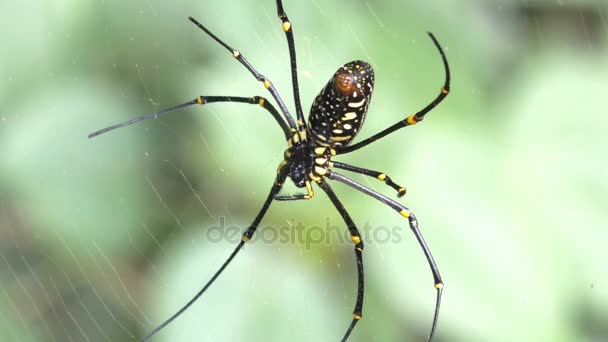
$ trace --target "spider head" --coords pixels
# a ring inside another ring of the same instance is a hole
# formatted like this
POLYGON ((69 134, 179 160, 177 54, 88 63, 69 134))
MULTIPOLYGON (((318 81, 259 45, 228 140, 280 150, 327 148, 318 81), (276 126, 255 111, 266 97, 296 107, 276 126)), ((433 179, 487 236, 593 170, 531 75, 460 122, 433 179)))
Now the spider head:
POLYGON ((362 126, 370 102, 374 84, 374 71, 369 63, 358 60, 345 64, 339 68, 314 100, 309 117, 309 128, 316 142, 323 146, 329 145, 338 150, 352 141, 362 126))

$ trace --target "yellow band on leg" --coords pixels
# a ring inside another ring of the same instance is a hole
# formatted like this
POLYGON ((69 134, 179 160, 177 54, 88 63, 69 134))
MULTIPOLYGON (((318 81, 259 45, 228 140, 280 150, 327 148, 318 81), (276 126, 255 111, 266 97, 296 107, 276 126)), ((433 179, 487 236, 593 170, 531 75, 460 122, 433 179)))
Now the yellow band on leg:
POLYGON ((415 115, 410 115, 406 120, 406 122, 410 125, 415 125, 418 121, 415 117, 415 115))

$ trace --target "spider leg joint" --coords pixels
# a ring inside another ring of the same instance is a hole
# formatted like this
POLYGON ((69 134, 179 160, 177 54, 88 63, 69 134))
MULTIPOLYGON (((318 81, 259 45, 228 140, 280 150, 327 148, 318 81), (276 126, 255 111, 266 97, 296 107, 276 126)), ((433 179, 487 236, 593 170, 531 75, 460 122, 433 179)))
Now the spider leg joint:
POLYGON ((314 173, 315 173, 320 176, 324 176, 326 175, 328 170, 325 168, 319 166, 315 166, 314 169, 314 173))
POLYGON ((325 165, 328 161, 328 159, 324 157, 317 157, 319 158, 315 158, 315 164, 320 165, 318 166, 322 166, 325 165))
POLYGON ((281 171, 288 163, 286 160, 283 160, 279 165, 277 169, 277 173, 280 173, 281 171))
POLYGON ((416 115, 411 115, 407 117, 406 122, 410 125, 415 125, 419 120, 414 116, 416 115))
POLYGON ((291 23, 288 21, 286 21, 282 23, 282 27, 284 31, 285 32, 289 32, 291 29, 291 23))
POLYGON ((326 147, 318 147, 314 149, 314 153, 317 155, 324 155, 327 149, 326 147))
POLYGON ((309 177, 313 180, 318 183, 320 182, 322 178, 318 176, 313 172, 310 172, 309 175, 309 177))

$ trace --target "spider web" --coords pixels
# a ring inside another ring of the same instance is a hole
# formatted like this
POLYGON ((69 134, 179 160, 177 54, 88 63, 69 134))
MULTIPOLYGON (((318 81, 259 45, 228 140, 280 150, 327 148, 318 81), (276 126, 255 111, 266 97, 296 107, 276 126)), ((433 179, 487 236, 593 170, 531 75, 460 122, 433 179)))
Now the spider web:
MULTIPOLYGON (((133 341, 141 338, 186 303, 226 260, 267 196, 286 144, 274 120, 258 106, 223 103, 188 109, 87 140, 86 134, 110 124, 206 95, 269 96, 256 81, 220 47, 184 19, 191 14, 240 51, 276 85, 289 108, 293 108, 287 49, 272 1, 190 2, 131 1, 124 3, 66 1, 50 4, 0 5, 2 31, 21 40, 4 44, 0 62, 0 144, 4 151, 0 167, 0 341, 133 341)), ((304 112, 335 69, 354 58, 372 62, 376 72, 375 96, 362 136, 369 136, 427 103, 437 91, 443 77, 438 56, 423 31, 431 29, 445 47, 453 71, 454 93, 419 126, 393 135, 341 161, 382 171, 409 188, 401 202, 415 210, 447 284, 438 333, 444 339, 470 341, 607 340, 608 286, 605 269, 606 173, 603 97, 608 46, 607 9, 603 4, 583 0, 566 5, 553 1, 514 4, 465 2, 454 5, 393 4, 375 1, 284 1, 295 31, 304 112)), ((319 188, 313 201, 273 204, 256 235, 204 297, 154 339, 160 341, 283 341, 338 340, 348 325, 356 294, 356 271, 352 247, 341 220, 319 188)), ((420 341, 429 333, 434 299, 431 274, 417 244, 398 215, 370 199, 338 184, 333 186, 364 234, 366 277, 365 315, 349 341, 420 341)), ((357 181, 393 197, 392 190, 372 179, 352 176, 357 181)), ((283 193, 299 191, 290 184, 283 193)))

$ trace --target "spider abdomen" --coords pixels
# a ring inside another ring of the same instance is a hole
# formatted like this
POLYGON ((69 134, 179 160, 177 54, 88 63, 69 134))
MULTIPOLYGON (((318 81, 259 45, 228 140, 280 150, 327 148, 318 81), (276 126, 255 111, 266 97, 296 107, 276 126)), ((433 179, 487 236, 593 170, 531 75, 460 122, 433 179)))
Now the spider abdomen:
POLYGON ((309 129, 316 144, 323 146, 329 146, 337 150, 349 144, 355 137, 363 124, 372 95, 374 82, 374 73, 371 65, 363 61, 353 61, 340 67, 315 99, 310 110, 309 121, 309 129))

